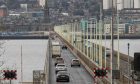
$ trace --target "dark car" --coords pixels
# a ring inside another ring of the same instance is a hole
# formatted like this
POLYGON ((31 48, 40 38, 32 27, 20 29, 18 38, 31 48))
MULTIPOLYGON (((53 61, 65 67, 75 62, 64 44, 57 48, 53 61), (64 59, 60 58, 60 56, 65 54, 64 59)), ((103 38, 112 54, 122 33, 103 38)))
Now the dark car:
POLYGON ((58 71, 56 78, 56 82, 61 82, 62 81, 69 82, 70 80, 70 76, 68 72, 66 71, 60 71, 59 73, 58 71))
POLYGON ((80 61, 77 59, 72 59, 71 63, 71 67, 74 66, 79 66, 80 68, 80 61))
POLYGON ((62 49, 67 49, 67 46, 63 45, 62 44, 62 49))

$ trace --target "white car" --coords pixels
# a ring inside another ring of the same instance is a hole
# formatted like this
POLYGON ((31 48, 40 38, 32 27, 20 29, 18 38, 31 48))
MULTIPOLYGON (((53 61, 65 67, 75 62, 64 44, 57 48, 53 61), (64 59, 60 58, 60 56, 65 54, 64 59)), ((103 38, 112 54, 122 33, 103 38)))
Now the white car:
POLYGON ((79 66, 80 68, 81 64, 80 66, 80 61, 77 59, 72 59, 71 63, 71 67, 75 66, 79 66))
POLYGON ((64 64, 57 64, 55 68, 55 72, 57 75, 57 72, 62 71, 67 71, 67 66, 64 64))

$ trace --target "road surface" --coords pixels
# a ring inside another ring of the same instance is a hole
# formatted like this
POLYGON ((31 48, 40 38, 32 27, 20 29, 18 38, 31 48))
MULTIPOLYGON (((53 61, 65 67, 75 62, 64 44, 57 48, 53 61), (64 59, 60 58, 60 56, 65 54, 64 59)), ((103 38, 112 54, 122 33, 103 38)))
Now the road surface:
POLYGON ((90 74, 89 74, 83 66, 79 67, 72 67, 70 66, 71 62, 72 59, 75 58, 77 58, 68 50, 62 50, 61 56, 64 58, 65 63, 68 68, 68 72, 70 73, 70 82, 56 82, 56 77, 55 70, 54 61, 55 63, 54 58, 52 59, 50 55, 50 84, 94 84, 94 81, 90 74))

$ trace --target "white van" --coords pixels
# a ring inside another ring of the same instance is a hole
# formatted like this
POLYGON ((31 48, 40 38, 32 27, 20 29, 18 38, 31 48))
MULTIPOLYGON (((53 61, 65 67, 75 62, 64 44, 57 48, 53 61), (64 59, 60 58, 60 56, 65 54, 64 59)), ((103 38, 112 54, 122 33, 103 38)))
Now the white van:
POLYGON ((57 41, 52 41, 52 58, 59 57, 61 56, 61 46, 59 42, 57 41))

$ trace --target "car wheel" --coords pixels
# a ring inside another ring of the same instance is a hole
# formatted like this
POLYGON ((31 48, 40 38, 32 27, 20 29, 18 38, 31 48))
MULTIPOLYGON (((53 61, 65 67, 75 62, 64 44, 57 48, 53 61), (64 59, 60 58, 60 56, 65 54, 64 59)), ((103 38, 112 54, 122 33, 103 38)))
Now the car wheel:
POLYGON ((81 66, 80 64, 79 67, 81 66))
POLYGON ((73 67, 73 65, 70 66, 73 67))

